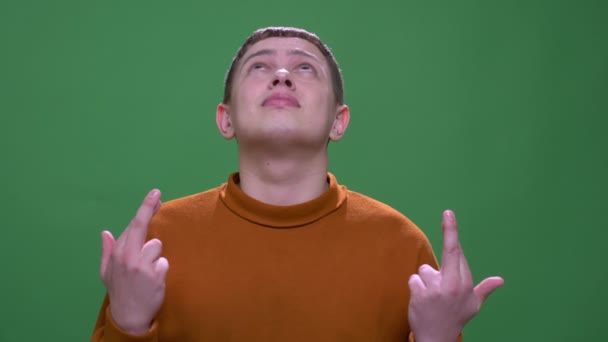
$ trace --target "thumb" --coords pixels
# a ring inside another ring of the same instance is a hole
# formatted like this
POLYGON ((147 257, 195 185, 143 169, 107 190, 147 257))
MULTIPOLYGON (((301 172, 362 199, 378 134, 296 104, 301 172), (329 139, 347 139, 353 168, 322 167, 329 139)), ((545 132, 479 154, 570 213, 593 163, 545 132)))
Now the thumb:
POLYGON ((103 231, 101 235, 102 241, 102 250, 100 270, 100 276, 103 281, 106 270, 111 254, 115 241, 113 236, 111 232, 107 231, 103 231))
POLYGON ((491 293, 499 287, 501 287, 504 283, 503 278, 499 277, 490 277, 485 279, 481 282, 474 288, 474 294, 478 297, 483 303, 491 293))

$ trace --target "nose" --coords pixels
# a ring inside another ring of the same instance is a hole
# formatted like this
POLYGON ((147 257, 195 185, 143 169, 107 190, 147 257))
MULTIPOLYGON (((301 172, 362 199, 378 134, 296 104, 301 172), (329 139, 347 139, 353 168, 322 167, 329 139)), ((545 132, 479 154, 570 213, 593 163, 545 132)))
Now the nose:
POLYGON ((295 89, 295 86, 292 81, 291 81, 289 72, 284 68, 280 69, 279 69, 275 72, 274 77, 269 88, 273 88, 279 86, 280 84, 284 84, 286 86, 290 89, 295 89))

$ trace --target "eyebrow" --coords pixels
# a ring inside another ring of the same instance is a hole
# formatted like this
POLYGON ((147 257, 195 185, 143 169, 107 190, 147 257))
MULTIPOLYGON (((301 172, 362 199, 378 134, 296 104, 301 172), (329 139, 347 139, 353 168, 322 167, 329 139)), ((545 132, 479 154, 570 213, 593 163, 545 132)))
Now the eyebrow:
MULTIPOLYGON (((242 64, 242 65, 246 65, 247 61, 254 57, 262 55, 276 55, 278 51, 271 49, 262 49, 246 57, 242 64)), ((318 57, 315 55, 309 52, 298 49, 291 49, 293 50, 288 50, 287 54, 290 55, 299 55, 311 58, 322 64, 318 57)))

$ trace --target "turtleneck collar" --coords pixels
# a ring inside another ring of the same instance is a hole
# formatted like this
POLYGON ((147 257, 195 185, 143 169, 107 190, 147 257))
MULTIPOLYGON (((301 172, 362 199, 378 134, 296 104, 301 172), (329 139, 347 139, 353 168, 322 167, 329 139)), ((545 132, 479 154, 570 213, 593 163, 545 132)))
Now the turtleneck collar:
POLYGON ((249 196, 242 191, 239 186, 239 173, 233 173, 228 177, 228 182, 222 185, 220 195, 222 201, 231 211, 249 221, 262 225, 274 228, 293 228, 305 225, 318 220, 336 210, 344 203, 346 196, 346 187, 338 184, 334 175, 329 172, 327 178, 329 185, 325 192, 315 199, 302 203, 294 205, 283 206, 271 205, 257 200, 249 196))

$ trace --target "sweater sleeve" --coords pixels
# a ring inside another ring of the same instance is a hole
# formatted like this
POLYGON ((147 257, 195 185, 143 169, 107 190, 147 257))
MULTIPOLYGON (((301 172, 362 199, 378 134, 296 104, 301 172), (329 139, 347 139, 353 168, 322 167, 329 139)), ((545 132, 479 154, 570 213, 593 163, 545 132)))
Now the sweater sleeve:
POLYGON ((91 342, 158 342, 158 325, 157 321, 154 321, 149 331, 141 335, 134 335, 124 331, 114 322, 111 316, 108 295, 106 294, 91 338, 91 342))
MULTIPOLYGON (((414 333, 412 332, 410 332, 408 338, 408 342, 416 342, 415 338, 414 337, 414 333)), ((457 342, 462 342, 462 333, 461 333, 456 341, 457 342)))

